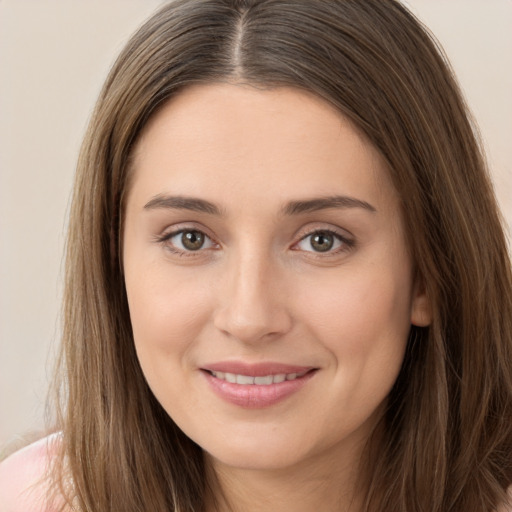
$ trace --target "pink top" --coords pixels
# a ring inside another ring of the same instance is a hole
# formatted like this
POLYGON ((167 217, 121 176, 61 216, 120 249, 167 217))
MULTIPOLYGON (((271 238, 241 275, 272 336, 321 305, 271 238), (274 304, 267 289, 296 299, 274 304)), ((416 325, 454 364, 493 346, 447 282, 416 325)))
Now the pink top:
POLYGON ((49 503, 46 495, 48 487, 45 477, 50 460, 54 456, 58 443, 60 435, 54 434, 24 448, 10 456, 0 464, 0 512, 56 512, 61 509, 49 503))
MULTIPOLYGON (((61 434, 54 434, 35 443, 15 453, 0 464, 0 512, 57 512, 61 510, 54 505, 48 504, 46 496, 47 487, 43 481, 48 467, 48 463, 54 454, 61 434)), ((510 502, 499 507, 497 512, 512 512, 512 485, 509 489, 510 502)))

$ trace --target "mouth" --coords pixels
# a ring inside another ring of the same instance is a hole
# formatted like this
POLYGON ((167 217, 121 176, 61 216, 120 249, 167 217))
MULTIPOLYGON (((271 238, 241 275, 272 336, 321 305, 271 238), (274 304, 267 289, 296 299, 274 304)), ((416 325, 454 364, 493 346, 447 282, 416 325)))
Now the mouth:
POLYGON ((312 370, 308 370, 298 373, 297 372, 272 374, 260 376, 255 376, 232 373, 228 372, 205 370, 211 375, 216 378, 233 384, 246 385, 260 385, 267 386, 281 383, 285 381, 292 381, 302 377, 312 370))
POLYGON ((247 409, 255 409, 268 407, 283 401, 300 391, 318 372, 318 368, 277 364, 264 364, 251 365, 230 362, 211 365, 201 368, 201 372, 205 377, 212 391, 226 402, 247 409))

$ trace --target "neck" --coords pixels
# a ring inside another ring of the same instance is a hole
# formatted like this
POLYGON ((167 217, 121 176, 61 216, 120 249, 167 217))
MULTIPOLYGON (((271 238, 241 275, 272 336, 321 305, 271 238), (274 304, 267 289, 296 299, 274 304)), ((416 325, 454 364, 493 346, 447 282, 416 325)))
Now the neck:
POLYGON ((206 502, 206 512, 268 512, 278 510, 292 510, 296 512, 310 512, 315 509, 324 512, 360 512, 362 508, 362 494, 358 486, 362 447, 352 447, 342 458, 337 450, 313 460, 306 460, 292 467, 275 469, 251 469, 228 466, 210 456, 206 456, 210 494, 206 502))

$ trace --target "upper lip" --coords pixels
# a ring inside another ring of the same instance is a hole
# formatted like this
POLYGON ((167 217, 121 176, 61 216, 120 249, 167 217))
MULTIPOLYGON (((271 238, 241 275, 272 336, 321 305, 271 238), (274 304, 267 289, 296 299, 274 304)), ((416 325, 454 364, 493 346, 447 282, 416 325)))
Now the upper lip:
POLYGON ((223 362, 216 362, 202 366, 201 369, 213 372, 221 372, 254 377, 283 374, 291 374, 295 373, 300 374, 305 373, 315 368, 311 366, 292 365, 275 362, 248 363, 240 361, 225 361, 223 362))

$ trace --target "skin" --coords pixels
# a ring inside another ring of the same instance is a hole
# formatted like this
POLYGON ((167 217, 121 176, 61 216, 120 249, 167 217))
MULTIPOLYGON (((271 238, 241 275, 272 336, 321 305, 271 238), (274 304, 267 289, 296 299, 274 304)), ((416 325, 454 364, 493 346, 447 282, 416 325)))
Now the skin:
POLYGON ((136 147, 131 185, 126 204, 123 253, 126 284, 136 348, 144 374, 157 399, 182 430, 205 450, 209 471, 216 476, 215 492, 224 492, 221 509, 229 502, 239 510, 359 510, 359 498, 355 489, 356 475, 363 448, 376 424, 401 365, 411 324, 424 326, 430 322, 430 307, 420 284, 413 280, 413 265, 407 249, 399 200, 380 154, 351 123, 321 99, 290 88, 263 90, 244 85, 215 84, 190 87, 166 104, 147 125, 136 147), (229 403, 213 393, 201 368, 211 362, 235 360, 253 363, 270 361, 317 368, 315 374, 298 392, 267 408, 249 409, 229 403), (282 210, 289 202, 347 195, 372 207, 352 205, 291 214, 282 210), (217 206, 219 214, 164 207, 154 199, 170 195, 205 200, 217 206), (180 234, 162 242, 162 238, 180 230, 199 231, 208 236, 202 249, 185 251, 180 234), (323 252, 314 249, 311 234, 321 230, 335 232, 333 249, 323 252))

